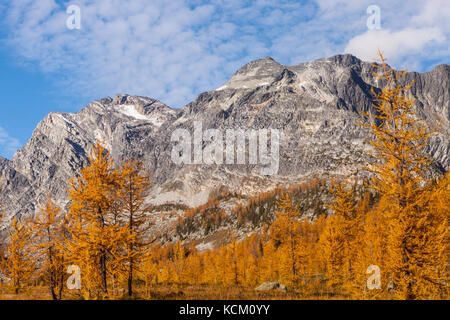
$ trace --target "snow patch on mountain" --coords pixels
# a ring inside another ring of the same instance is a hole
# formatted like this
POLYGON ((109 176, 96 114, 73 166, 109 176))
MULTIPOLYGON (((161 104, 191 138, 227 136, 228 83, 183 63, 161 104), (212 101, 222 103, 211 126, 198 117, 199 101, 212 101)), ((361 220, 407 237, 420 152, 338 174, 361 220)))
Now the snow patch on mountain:
POLYGON ((61 114, 56 114, 58 117, 68 124, 72 126, 76 126, 75 125, 72 121, 69 120, 61 114))
POLYGON ((166 118, 161 116, 157 114, 147 115, 145 115, 139 112, 135 105, 118 105, 116 107, 119 112, 129 117, 142 121, 148 121, 154 125, 154 126, 159 127, 166 121, 166 118))
POLYGON ((216 91, 221 91, 227 88, 227 85, 224 85, 220 87, 215 90, 216 91))
POLYGON ((138 111, 134 105, 119 105, 116 107, 118 111, 127 116, 130 117, 134 118, 138 120, 149 120, 149 118, 138 111))

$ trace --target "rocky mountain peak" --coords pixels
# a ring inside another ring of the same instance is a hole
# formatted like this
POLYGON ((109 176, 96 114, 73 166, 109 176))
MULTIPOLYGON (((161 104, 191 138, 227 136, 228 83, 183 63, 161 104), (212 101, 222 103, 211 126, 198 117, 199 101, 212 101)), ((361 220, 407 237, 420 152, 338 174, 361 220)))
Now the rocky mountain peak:
POLYGON ((94 121, 100 121, 100 118, 106 117, 110 118, 114 122, 126 120, 131 122, 142 121, 152 124, 159 127, 164 122, 176 116, 177 111, 157 100, 141 96, 134 96, 126 94, 118 94, 113 97, 115 98, 108 97, 92 102, 74 116, 81 121, 82 118, 86 118, 90 120, 98 119, 94 121))
POLYGON ((260 86, 269 85, 275 81, 283 71, 285 67, 271 58, 267 57, 250 62, 241 68, 221 87, 216 90, 233 89, 253 89, 260 86))
MULTIPOLYGON (((266 191, 279 185, 291 185, 316 177, 361 175, 359 168, 369 160, 363 142, 368 132, 354 124, 362 119, 360 111, 370 109, 372 102, 371 89, 379 90, 380 86, 373 76, 374 66, 351 55, 337 55, 326 59, 321 59, 292 66, 285 66, 269 58, 252 61, 237 71, 221 88, 200 94, 196 99, 179 110, 172 109, 160 101, 146 97, 123 94, 94 101, 77 113, 51 113, 38 125, 29 141, 10 161, 0 158, 0 179, 7 188, 0 196, 9 215, 31 215, 49 191, 62 208, 67 204, 67 181, 87 164, 87 155, 95 138, 103 141, 117 164, 128 158, 141 158, 147 170, 151 173, 154 186, 148 199, 148 204, 181 203, 192 206, 206 202, 211 191, 225 189, 250 194, 266 191), (213 164, 177 165, 171 159, 172 146, 170 138, 175 129, 182 128, 191 132, 194 122, 201 122, 204 129, 280 129, 279 169, 274 176, 261 176, 259 165, 249 163, 220 165, 213 164)), ((405 81, 415 80, 410 93, 415 100, 418 113, 431 127, 442 121, 438 134, 430 143, 429 152, 444 171, 450 169, 449 112, 449 65, 441 65, 428 72, 420 73, 408 72, 405 81)))
POLYGON ((281 68, 283 68, 283 66, 272 58, 270 57, 266 57, 255 60, 254 60, 248 63, 242 67, 237 71, 236 71, 234 75, 242 75, 252 73, 260 73, 261 75, 265 74, 269 74, 271 70, 277 70, 281 68))
POLYGON ((327 59, 323 59, 346 67, 349 67, 353 65, 359 65, 363 62, 361 60, 353 55, 349 54, 338 54, 327 59))
POLYGON ((119 94, 114 97, 110 103, 111 107, 114 111, 118 111, 129 116, 133 117, 137 119, 146 120, 145 118, 151 117, 156 118, 164 118, 164 121, 176 114, 176 111, 172 109, 168 106, 161 102, 157 100, 145 97, 139 96, 132 96, 125 94, 119 94))

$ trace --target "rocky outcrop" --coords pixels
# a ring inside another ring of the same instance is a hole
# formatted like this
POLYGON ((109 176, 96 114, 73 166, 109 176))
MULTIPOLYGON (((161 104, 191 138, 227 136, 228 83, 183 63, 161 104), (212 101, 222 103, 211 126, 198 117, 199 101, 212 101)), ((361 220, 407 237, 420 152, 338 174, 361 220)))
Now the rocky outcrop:
POLYGON ((286 292, 287 290, 286 286, 277 282, 267 282, 263 283, 254 289, 256 290, 255 291, 265 292, 277 289, 283 292, 286 292))

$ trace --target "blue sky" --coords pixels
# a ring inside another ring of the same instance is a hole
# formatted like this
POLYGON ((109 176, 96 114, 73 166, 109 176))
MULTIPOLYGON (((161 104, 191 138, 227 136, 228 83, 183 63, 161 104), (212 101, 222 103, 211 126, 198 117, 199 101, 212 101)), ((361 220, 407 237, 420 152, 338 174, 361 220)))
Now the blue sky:
POLYGON ((235 0, 204 1, 200 0, 135 0, 131 1, 103 0, 56 1, 52 0, 0 0, 0 155, 9 158, 29 139, 35 126, 48 112, 55 111, 76 112, 93 100, 121 93, 147 96, 158 99, 173 107, 180 107, 192 100, 200 93, 219 87, 239 68, 251 60, 269 56, 286 65, 295 64, 341 53, 351 53, 365 60, 371 60, 375 55, 377 47, 383 49, 392 66, 417 71, 426 71, 449 60, 450 1, 444 0, 377 1, 353 0, 276 1, 262 0, 249 1, 235 0), (81 30, 69 30, 66 25, 67 17, 66 8, 72 4, 80 8, 81 30), (367 24, 369 4, 380 7, 381 30, 369 30, 367 24))

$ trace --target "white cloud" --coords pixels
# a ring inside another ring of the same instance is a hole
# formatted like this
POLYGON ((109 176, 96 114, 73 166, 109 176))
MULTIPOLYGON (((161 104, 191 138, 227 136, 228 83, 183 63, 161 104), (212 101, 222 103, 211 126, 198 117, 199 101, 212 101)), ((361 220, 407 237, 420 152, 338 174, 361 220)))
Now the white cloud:
MULTIPOLYGON (((448 37, 448 0, 408 1, 379 0, 375 3, 381 7, 383 30, 376 36, 366 30, 367 6, 374 4, 371 0, 321 0, 313 1, 281 0, 277 1, 261 0, 254 1, 224 0, 209 2, 201 0, 135 0, 131 1, 109 0, 79 0, 72 3, 81 6, 82 30, 68 30, 66 26, 67 15, 65 9, 71 2, 62 5, 53 0, 15 0, 9 2, 4 22, 10 36, 7 43, 21 62, 37 64, 44 73, 55 74, 59 84, 73 94, 95 97, 125 93, 144 95, 159 99, 172 106, 181 107, 201 92, 219 87, 238 68, 256 58, 271 56, 285 64, 294 64, 349 51, 363 58, 372 58, 379 45, 400 64, 433 59, 444 62, 448 57, 448 46, 445 42, 448 37), (410 59, 413 51, 415 60, 410 59)), ((423 68, 423 63, 418 63, 417 68, 423 68)))
POLYGON ((20 148, 21 146, 20 142, 15 138, 11 137, 6 131, 4 128, 0 127, 0 155, 3 155, 2 156, 10 159, 14 154, 16 150, 20 148))
POLYGON ((411 1, 400 1, 392 6, 386 1, 375 3, 381 7, 381 30, 366 30, 352 37, 348 42, 344 50, 357 56, 362 59, 369 60, 376 58, 376 50, 381 49, 393 67, 400 68, 417 69, 414 71, 423 71, 428 61, 447 63, 450 52, 448 44, 448 38, 450 31, 449 19, 450 15, 450 2, 446 0, 432 0, 422 1, 415 0, 411 1))
POLYGON ((376 30, 370 30, 351 39, 345 48, 345 52, 353 54, 362 59, 368 61, 372 61, 376 59, 376 55, 377 49, 381 49, 386 57, 395 62, 397 62, 403 57, 407 55, 423 52, 426 47, 434 43, 441 43, 445 42, 445 37, 438 28, 432 28, 412 29, 408 28, 395 32, 386 29, 376 30))
POLYGON ((221 35, 206 37, 205 30, 196 30, 200 24, 206 23, 209 28, 214 8, 210 5, 201 5, 191 8, 181 0, 161 1, 95 1, 82 0, 75 3, 81 7, 82 30, 67 30, 65 22, 68 16, 65 12, 65 7, 59 6, 52 0, 36 1, 18 0, 11 3, 7 20, 12 29, 10 43, 25 61, 38 62, 44 72, 64 72, 67 80, 66 85, 81 94, 94 95, 125 93, 144 94, 165 99, 166 103, 180 106, 200 88, 222 79, 208 71, 225 62, 220 56, 208 50, 209 46, 220 40, 221 35))
POLYGON ((428 0, 424 5, 420 11, 416 15, 411 18, 411 24, 414 24, 430 26, 434 26, 438 25, 442 29, 447 31, 447 33, 450 28, 450 1, 446 0, 428 0))

